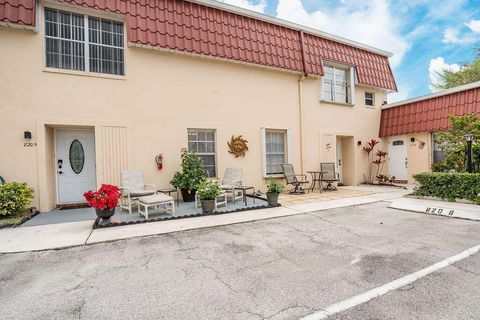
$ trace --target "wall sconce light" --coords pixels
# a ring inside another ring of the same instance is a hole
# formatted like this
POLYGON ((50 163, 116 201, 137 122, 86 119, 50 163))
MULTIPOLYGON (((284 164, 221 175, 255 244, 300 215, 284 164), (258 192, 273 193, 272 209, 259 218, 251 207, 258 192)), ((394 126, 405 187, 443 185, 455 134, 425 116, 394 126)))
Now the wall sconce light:
POLYGON ((411 143, 414 143, 415 142, 415 138, 413 137, 410 138, 411 143))
POLYGON ((32 138, 32 133, 29 131, 24 131, 24 139, 27 140, 31 140, 32 138))
POLYGON ((361 146, 362 145, 362 141, 359 140, 357 143, 358 146, 361 146))

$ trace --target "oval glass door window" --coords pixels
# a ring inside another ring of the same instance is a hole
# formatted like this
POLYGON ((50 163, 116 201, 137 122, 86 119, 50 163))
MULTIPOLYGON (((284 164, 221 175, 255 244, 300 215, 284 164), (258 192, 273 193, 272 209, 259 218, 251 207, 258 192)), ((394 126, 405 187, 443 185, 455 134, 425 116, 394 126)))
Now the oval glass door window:
POLYGON ((70 165, 72 169, 76 174, 80 174, 82 171, 84 167, 85 159, 84 149, 80 141, 75 139, 76 140, 73 140, 70 146, 69 153, 69 157, 70 165))

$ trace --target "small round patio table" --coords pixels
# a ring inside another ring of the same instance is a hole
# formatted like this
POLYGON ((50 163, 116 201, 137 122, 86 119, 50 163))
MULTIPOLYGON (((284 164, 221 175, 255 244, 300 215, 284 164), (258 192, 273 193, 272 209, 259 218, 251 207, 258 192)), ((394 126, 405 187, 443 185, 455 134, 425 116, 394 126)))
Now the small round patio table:
POLYGON ((323 186, 322 184, 323 174, 327 172, 323 171, 307 171, 311 176, 311 184, 308 190, 312 192, 314 191, 315 187, 317 184, 318 182, 318 187, 321 193, 322 191, 323 193, 323 186))

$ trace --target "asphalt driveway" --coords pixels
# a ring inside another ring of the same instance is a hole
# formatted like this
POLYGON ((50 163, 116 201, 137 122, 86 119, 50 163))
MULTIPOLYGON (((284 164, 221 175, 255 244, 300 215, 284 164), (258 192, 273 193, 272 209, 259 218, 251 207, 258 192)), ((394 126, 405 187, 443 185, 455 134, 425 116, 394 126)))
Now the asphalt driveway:
MULTIPOLYGON (((370 204, 247 223, 147 237, 53 251, 0 255, 0 314, 2 319, 276 319, 298 319, 330 305, 421 269, 480 243, 480 223, 389 209, 387 202, 370 204)), ((430 314, 429 309, 445 307, 444 295, 453 304, 461 305, 462 312, 458 313, 454 308, 444 308, 443 318, 449 319, 449 312, 457 318, 478 318, 480 295, 473 288, 478 287, 479 257, 475 255, 468 259, 422 279, 409 288, 403 288, 336 316, 337 319, 414 319, 416 314, 430 314), (427 293, 431 290, 438 294, 435 300, 427 293)))

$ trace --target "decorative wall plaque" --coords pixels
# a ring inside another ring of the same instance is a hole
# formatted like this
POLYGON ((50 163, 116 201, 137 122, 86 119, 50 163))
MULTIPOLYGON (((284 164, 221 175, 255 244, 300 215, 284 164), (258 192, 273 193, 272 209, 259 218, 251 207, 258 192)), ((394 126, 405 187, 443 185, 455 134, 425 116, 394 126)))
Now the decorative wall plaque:
POLYGON ((227 143, 229 150, 228 152, 234 155, 236 158, 241 157, 245 157, 246 152, 248 151, 248 147, 247 145, 248 141, 243 138, 242 135, 236 136, 232 135, 231 139, 227 143))

